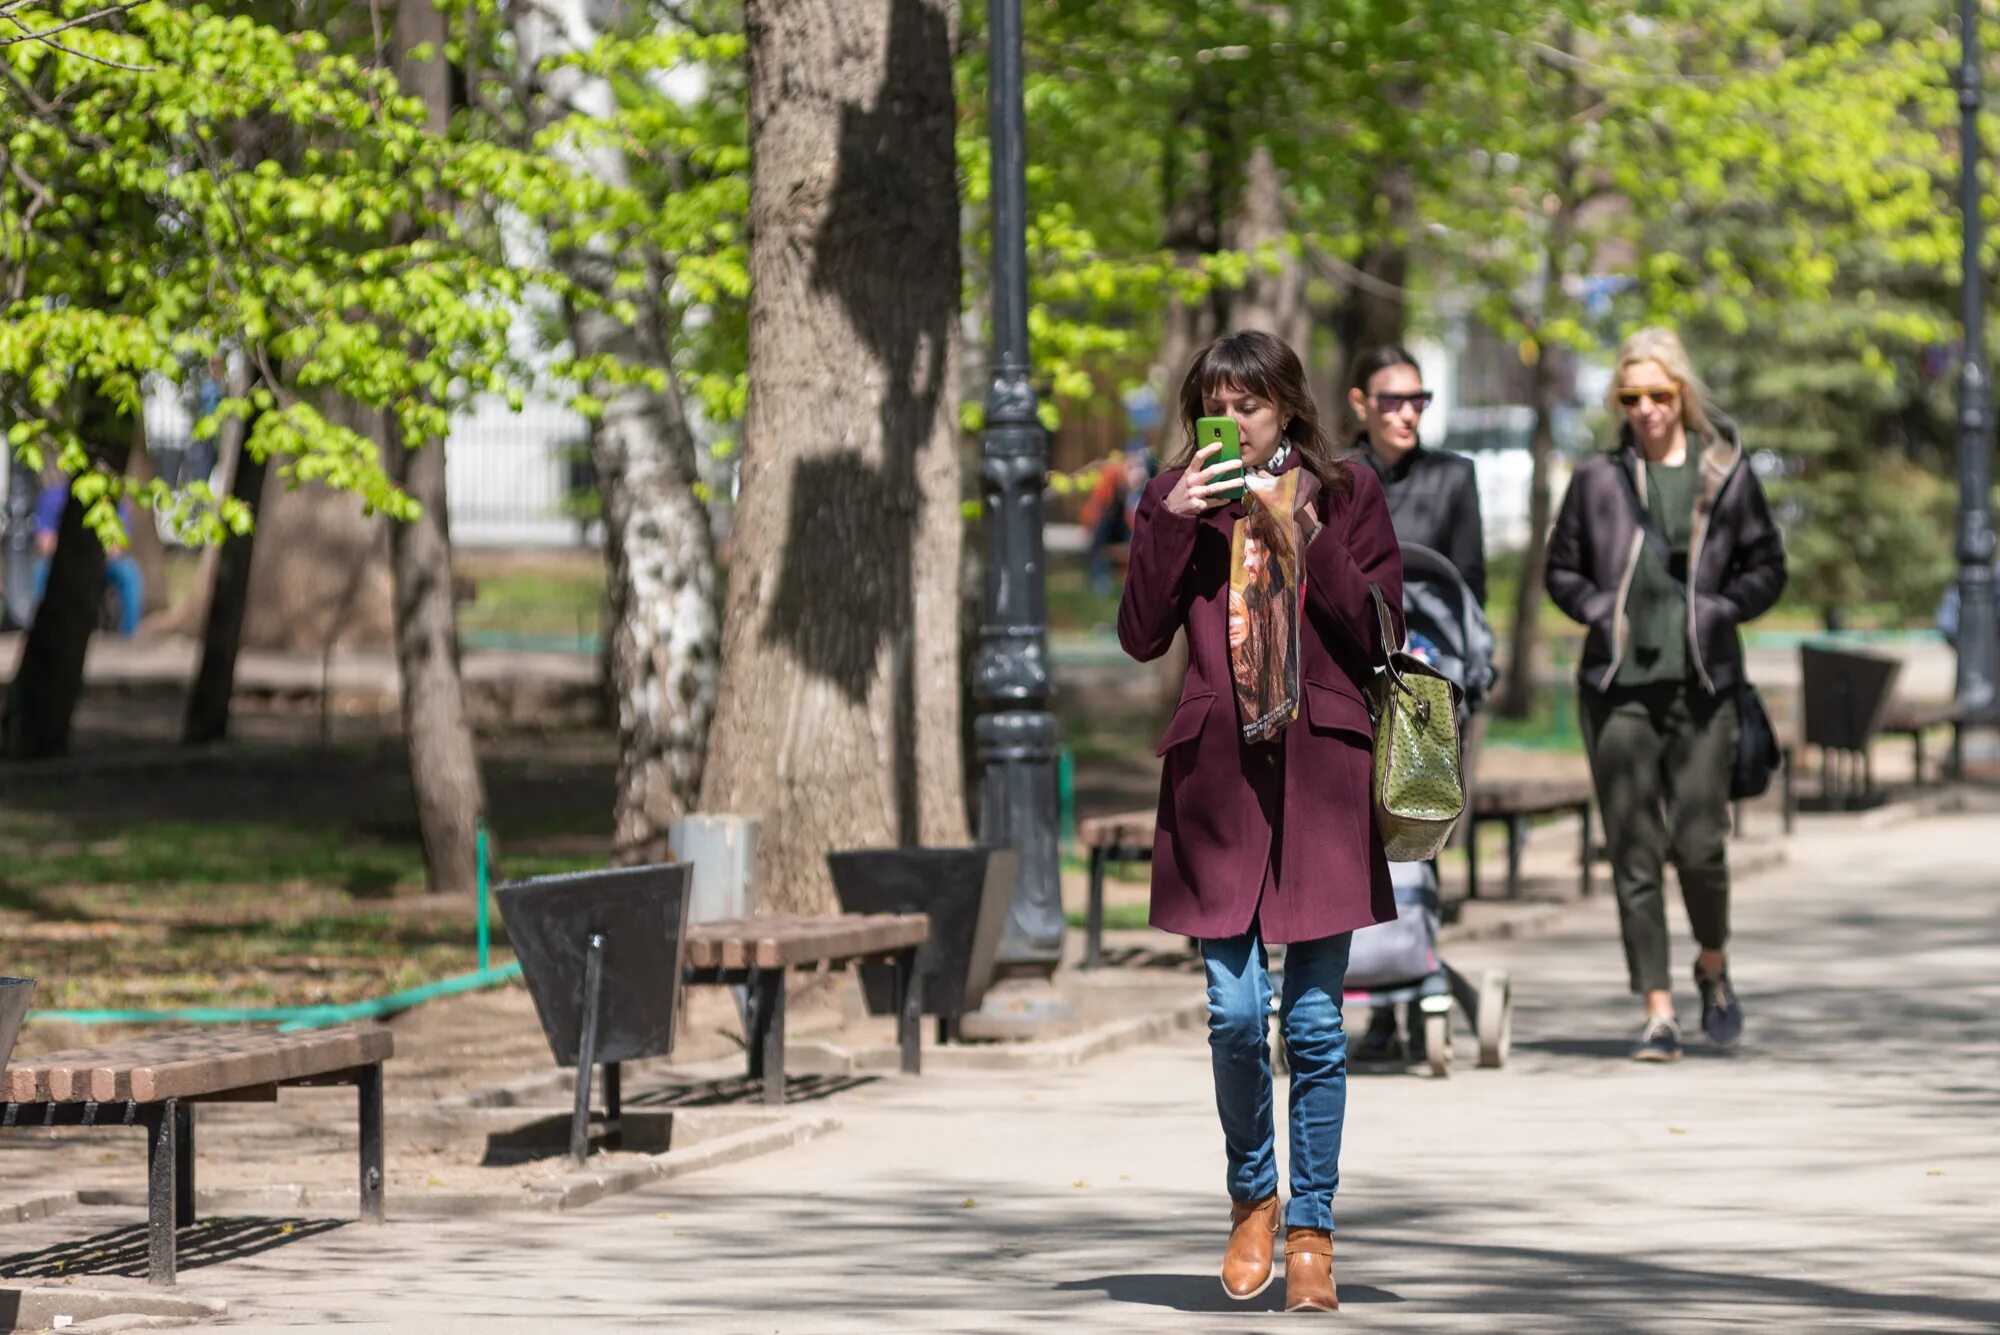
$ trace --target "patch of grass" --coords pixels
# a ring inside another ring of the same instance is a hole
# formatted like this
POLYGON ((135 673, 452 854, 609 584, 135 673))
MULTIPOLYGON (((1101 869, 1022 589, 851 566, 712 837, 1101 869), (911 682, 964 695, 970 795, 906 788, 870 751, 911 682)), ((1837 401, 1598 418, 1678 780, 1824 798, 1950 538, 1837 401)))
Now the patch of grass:
POLYGON ((417 848, 375 841, 338 828, 261 822, 158 820, 106 827, 62 830, 62 821, 42 813, 9 813, 0 817, 0 845, 39 846, 33 857, 12 858, 0 880, 13 887, 35 891, 66 887, 119 889, 130 904, 159 903, 164 898, 207 903, 210 891, 234 885, 268 891, 289 884, 307 883, 361 896, 381 895, 423 883, 422 855, 417 848))
MULTIPOLYGON (((1150 883, 1150 870, 1146 863, 1108 863, 1105 869, 1106 882, 1117 882, 1142 885, 1150 883)), ((1067 871, 1088 873, 1088 856, 1077 854, 1065 854, 1061 859, 1061 866, 1067 871)))
MULTIPOLYGON (((160 819, 120 822, 67 820, 54 812, 0 812, 0 907, 24 907, 64 890, 63 901, 94 911, 147 906, 253 904, 312 889, 362 899, 422 891, 426 877, 415 828, 378 827, 371 830, 275 821, 160 819)), ((504 852, 504 860, 494 868, 495 877, 521 878, 603 866, 602 855, 504 852)))
POLYGON ((1093 591, 1089 586, 1087 564, 1081 556, 1050 559, 1047 566, 1046 593, 1050 631, 1057 633, 1111 631, 1115 625, 1121 590, 1115 575, 1108 591, 1093 591))
POLYGON ((510 565, 486 571, 474 566, 466 571, 476 582, 476 598, 458 611, 461 630, 468 633, 505 634, 590 640, 599 634, 605 591, 605 574, 599 562, 569 559, 540 565, 510 565))
POLYGON ((383 915, 338 915, 264 921, 162 923, 104 920, 72 932, 30 925, 9 929, 8 969, 37 978, 36 1006, 45 1009, 153 1009, 219 1005, 236 1006, 343 1004, 410 988, 477 967, 476 943, 471 922, 444 924, 403 921, 383 915))
MULTIPOLYGON (((1148 906, 1141 904, 1126 904, 1114 905, 1106 904, 1104 911, 1104 927, 1114 930, 1128 930, 1148 927, 1148 906)), ((1072 928, 1083 929, 1087 924, 1085 912, 1081 909, 1068 910, 1065 915, 1067 924, 1072 928)))

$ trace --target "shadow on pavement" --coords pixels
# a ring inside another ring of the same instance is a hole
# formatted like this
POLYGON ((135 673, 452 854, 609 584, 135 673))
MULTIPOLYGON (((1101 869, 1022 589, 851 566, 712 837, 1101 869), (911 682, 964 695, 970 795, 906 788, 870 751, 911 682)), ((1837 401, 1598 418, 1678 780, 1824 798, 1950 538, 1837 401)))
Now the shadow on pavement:
MULTIPOLYGON (((1277 1313, 1283 1311, 1284 1283, 1281 1273, 1264 1293, 1248 1301, 1234 1301, 1223 1292, 1216 1275, 1164 1274, 1119 1274, 1062 1282, 1053 1287, 1058 1292, 1101 1292, 1109 1301, 1171 1308, 1183 1312, 1246 1313, 1277 1313)), ((1401 1297, 1386 1290, 1365 1285, 1336 1284, 1342 1305, 1403 1302, 1401 1297)))
MULTIPOLYGON (((98 1276, 145 1278, 148 1272, 148 1227, 136 1224, 93 1236, 59 1243, 34 1252, 0 1257, 0 1273, 10 1281, 98 1276)), ((352 1221, 333 1219, 290 1219, 242 1217, 203 1219, 177 1230, 177 1268, 183 1272, 249 1256, 340 1229, 352 1221)))

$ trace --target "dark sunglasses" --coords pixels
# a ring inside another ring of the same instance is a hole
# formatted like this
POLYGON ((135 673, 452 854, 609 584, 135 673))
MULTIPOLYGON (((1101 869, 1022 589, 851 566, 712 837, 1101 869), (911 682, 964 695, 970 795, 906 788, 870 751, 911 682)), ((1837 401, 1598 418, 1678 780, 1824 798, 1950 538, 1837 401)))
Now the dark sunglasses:
POLYGON ((1385 415, 1393 415, 1407 407, 1415 407, 1421 413, 1428 410, 1434 399, 1434 394, 1428 390, 1411 394, 1391 393, 1381 393, 1373 395, 1378 410, 1385 415))
POLYGON ((1642 400, 1649 400, 1656 405, 1664 406, 1672 403, 1680 392, 1678 386, 1636 389, 1622 389, 1618 391, 1617 398, 1621 405, 1627 407, 1637 406, 1642 400))

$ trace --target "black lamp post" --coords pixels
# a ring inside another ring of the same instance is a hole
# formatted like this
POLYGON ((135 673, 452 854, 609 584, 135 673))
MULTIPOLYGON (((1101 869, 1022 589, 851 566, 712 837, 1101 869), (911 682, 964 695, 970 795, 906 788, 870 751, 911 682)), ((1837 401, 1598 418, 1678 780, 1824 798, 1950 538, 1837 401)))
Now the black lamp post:
POLYGON ((1047 440, 1028 373, 1025 126, 1020 0, 993 0, 989 10, 989 104, 991 159, 993 361, 982 443, 982 486, 987 544, 980 639, 974 682, 976 751, 982 770, 979 837, 986 845, 1019 850, 1019 870, 997 958, 1003 973, 1047 976, 1060 961, 1065 923, 1060 900, 1055 717, 1045 709, 1049 696, 1042 496, 1047 471, 1047 440))
POLYGON ((1980 255, 1982 243, 1979 112, 1982 99, 1977 22, 1978 6, 1975 0, 1961 0, 1961 62, 1957 80, 1961 113, 1961 171, 1963 353, 1959 387, 1957 453, 1960 498, 1955 551, 1959 562, 1956 700, 1978 718, 1993 716, 2000 655, 1996 626, 1993 564, 1995 541, 1990 512, 1992 401, 1986 359, 1980 255))

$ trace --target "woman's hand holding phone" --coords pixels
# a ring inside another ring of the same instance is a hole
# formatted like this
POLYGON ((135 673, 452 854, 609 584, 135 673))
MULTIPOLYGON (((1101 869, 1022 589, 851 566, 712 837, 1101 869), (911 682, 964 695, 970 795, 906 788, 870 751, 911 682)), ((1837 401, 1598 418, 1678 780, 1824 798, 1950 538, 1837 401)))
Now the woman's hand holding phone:
POLYGON ((1211 444, 1198 450, 1162 503, 1169 512, 1182 517, 1195 517, 1216 506, 1243 485, 1240 461, 1232 458, 1211 466, 1206 462, 1222 448, 1219 444, 1211 444))

